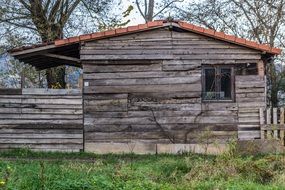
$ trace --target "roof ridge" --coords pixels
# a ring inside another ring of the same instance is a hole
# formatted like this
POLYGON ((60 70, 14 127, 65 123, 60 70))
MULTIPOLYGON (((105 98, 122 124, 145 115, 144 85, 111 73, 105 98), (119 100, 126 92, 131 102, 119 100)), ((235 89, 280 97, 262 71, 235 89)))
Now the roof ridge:
MULTIPOLYGON (((98 32, 71 37, 63 39, 58 39, 51 43, 57 46, 61 46, 87 41, 100 39, 118 36, 128 34, 144 31, 148 30, 167 26, 172 23, 176 23, 173 26, 179 27, 185 30, 206 36, 220 40, 250 48, 276 55, 280 54, 282 50, 278 48, 272 47, 266 44, 260 44, 254 41, 249 40, 232 35, 225 34, 225 33, 206 28, 192 24, 186 22, 181 20, 170 20, 172 21, 164 20, 157 20, 149 22, 137 25, 114 29, 98 32)), ((22 47, 15 49, 11 50, 10 52, 20 51, 28 47, 22 47)), ((32 46, 27 48, 32 48, 38 47, 45 46, 46 43, 32 46)))

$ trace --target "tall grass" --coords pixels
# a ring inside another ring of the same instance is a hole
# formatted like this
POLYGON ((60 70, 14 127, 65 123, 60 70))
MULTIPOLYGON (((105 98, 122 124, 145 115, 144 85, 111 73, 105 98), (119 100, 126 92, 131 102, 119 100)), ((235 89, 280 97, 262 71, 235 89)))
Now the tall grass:
POLYGON ((33 152, 29 150, 19 150, 0 153, 0 157, 5 158, 18 158, 19 160, 10 161, 6 160, 0 161, 0 188, 5 189, 33 190, 44 189, 75 190, 82 189, 86 190, 101 189, 111 190, 112 189, 124 189, 128 190, 145 189, 174 189, 234 189, 285 189, 285 160, 283 155, 274 155, 242 156, 237 153, 234 142, 230 144, 229 151, 221 155, 213 156, 188 153, 177 155, 136 155, 132 154, 122 155, 98 155, 87 153, 47 153, 33 152), (29 158, 45 158, 45 160, 29 160, 29 158), (64 160, 67 158, 76 160, 64 160), (1 180, 5 183, 1 185, 1 180), (25 160, 19 158, 21 158, 28 158, 25 160))

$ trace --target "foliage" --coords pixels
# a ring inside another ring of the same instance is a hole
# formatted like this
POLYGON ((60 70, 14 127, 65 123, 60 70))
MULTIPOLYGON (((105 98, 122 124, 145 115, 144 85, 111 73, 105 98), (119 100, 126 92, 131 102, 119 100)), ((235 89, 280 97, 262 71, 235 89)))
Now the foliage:
MULTIPOLYGON (((115 13, 111 11, 115 8, 120 7, 119 3, 115 6, 116 0, 56 0, 52 1, 48 0, 40 1, 39 0, 33 1, 21 0, 17 1, 5 0, 0 0, 0 34, 1 38, 0 43, 0 48, 4 50, 25 45, 51 41, 65 37, 77 35, 81 33, 87 33, 114 27, 122 26, 128 23, 129 20, 123 21, 121 13, 115 13)), ((64 80, 66 71, 64 66, 60 66, 52 69, 47 69, 45 74, 47 83, 50 88, 58 83, 59 83, 61 88, 65 88, 66 84, 64 80)), ((128 12, 126 12, 124 16, 128 14, 128 12)), ((32 73, 33 76, 36 73, 32 73)))
POLYGON ((164 189, 232 189, 284 189, 285 156, 281 155, 242 156, 237 154, 232 145, 232 150, 219 156, 201 155, 188 153, 179 155, 136 155, 132 154, 120 155, 98 155, 90 153, 57 153, 33 152, 27 149, 17 150, 1 153, 0 170, 0 181, 5 179, 8 166, 9 168, 9 177, 5 182, 7 189, 59 189, 63 190, 82 189, 164 189), (18 158, 14 161, 4 160, 7 158, 18 158), (36 160, 44 157, 45 160, 36 160), (74 159, 73 161, 63 159, 74 159), (20 160, 26 158, 28 160, 20 160))

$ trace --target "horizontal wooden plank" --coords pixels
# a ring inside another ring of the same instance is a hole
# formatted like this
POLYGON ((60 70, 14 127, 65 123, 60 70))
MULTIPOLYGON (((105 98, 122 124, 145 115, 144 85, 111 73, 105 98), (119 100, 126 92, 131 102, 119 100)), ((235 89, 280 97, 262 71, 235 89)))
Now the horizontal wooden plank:
POLYGON ((264 81, 264 77, 263 76, 255 75, 236 75, 235 78, 236 82, 240 83, 243 82, 248 83, 248 81, 255 82, 255 81, 257 82, 264 81))
POLYGON ((134 73, 130 72, 112 73, 95 73, 97 74, 92 73, 87 74, 83 74, 83 78, 86 79, 127 79, 148 78, 159 78, 178 77, 188 77, 190 76, 195 77, 195 76, 199 77, 201 76, 201 72, 199 70, 198 73, 194 73, 191 71, 185 71, 183 72, 136 72, 134 73))
POLYGON ((262 88, 236 88, 236 92, 237 94, 244 93, 265 93, 265 88, 264 87, 262 88))
POLYGON ((29 129, 34 130, 51 129, 63 129, 72 131, 75 129, 79 130, 83 129, 82 121, 81 119, 81 123, 73 123, 63 124, 43 123, 36 123, 32 124, 30 123, 26 124, 24 123, 14 124, 12 121, 11 124, 2 124, 0 125, 0 129, 8 129, 25 130, 29 129))
POLYGON ((30 134, 0 134, 0 138, 3 139, 83 139, 83 134, 70 134, 66 133, 60 134, 41 134, 34 133, 30 134))
POLYGON ((12 88, 0 88, 0 95, 21 95, 22 93, 22 89, 18 89, 14 88, 16 89, 12 88))
POLYGON ((5 128, 0 126, 0 134, 51 134, 49 135, 56 134, 83 134, 82 125, 80 128, 76 129, 71 128, 65 129, 60 128, 58 129, 45 129, 39 128, 36 126, 33 127, 35 128, 28 128, 26 129, 22 127, 23 128, 12 128, 8 127, 5 128))
POLYGON ((240 140, 251 139, 260 139, 261 135, 260 137, 260 131, 258 130, 255 130, 251 131, 238 131, 238 137, 240 140))
MULTIPOLYGON (((250 54, 258 54, 254 51, 246 50, 242 49, 230 48, 223 47, 225 48, 212 48, 206 47, 202 48, 196 47, 195 49, 190 47, 191 48, 187 48, 187 44, 188 45, 200 45, 201 47, 201 44, 197 44, 197 42, 193 43, 183 44, 179 43, 178 45, 185 45, 186 47, 184 48, 180 48, 176 46, 175 48, 171 49, 169 48, 163 49, 163 44, 161 44, 161 47, 156 49, 144 49, 142 45, 141 47, 132 45, 127 48, 123 47, 115 52, 114 49, 106 49, 109 47, 104 46, 100 49, 83 48, 80 52, 82 56, 89 55, 148 55, 154 55, 158 54, 163 55, 182 55, 213 54, 217 54, 230 55, 235 54, 239 55, 250 54), (129 47, 134 47, 133 49, 129 47)), ((153 42, 145 42, 145 46, 148 45, 154 45, 153 42)), ((168 42, 164 44, 168 47, 172 45, 168 42)), ((207 45, 215 45, 208 42, 207 40, 207 45)), ((120 44, 119 47, 121 46, 120 44)))
POLYGON ((39 124, 37 125, 46 124, 51 124, 49 125, 56 124, 69 124, 71 125, 76 124, 80 124, 82 123, 82 119, 68 119, 70 120, 62 119, 43 119, 37 120, 31 119, 11 120, 2 120, 4 119, 0 120, 0 125, 12 125, 29 124, 39 124))
POLYGON ((0 98, 17 99, 23 99, 21 98, 26 99, 30 98, 33 99, 56 99, 60 98, 69 99, 81 99, 82 97, 82 95, 71 95, 73 94, 67 95, 48 95, 42 94, 36 95, 30 94, 32 95, 28 94, 24 94, 26 95, 0 95, 0 98))
POLYGON ((23 104, 7 103, 9 104, 4 103, 0 103, 0 108, 25 108, 42 109, 82 109, 82 104, 23 104))
MULTIPOLYGON (((224 116, 204 116, 199 117, 195 116, 184 116, 180 117, 160 117, 156 118, 157 122, 161 124, 165 124, 192 123, 219 123, 221 124, 236 123, 238 119, 233 116, 224 117, 224 116)), ((84 125, 101 124, 113 124, 111 125, 118 124, 155 124, 155 121, 153 117, 134 117, 132 118, 85 118, 84 121, 84 125)))
POLYGON ((133 72, 152 71, 161 71, 162 69, 162 65, 160 64, 150 64, 144 65, 140 64, 142 65, 102 65, 104 66, 98 65, 85 65, 84 68, 84 72, 87 73, 93 73, 91 72, 100 73, 125 72, 133 72))
POLYGON ((85 80, 85 82, 89 82, 89 86, 116 86, 137 85, 153 85, 151 84, 157 85, 164 84, 162 85, 175 84, 189 84, 198 83, 201 81, 201 77, 197 76, 191 77, 193 76, 189 76, 187 77, 178 77, 158 78, 154 78, 134 79, 121 79, 119 80, 115 79, 111 79, 91 80, 85 80))
POLYGON ((279 125, 273 124, 264 124, 262 125, 261 126, 261 130, 285 130, 285 125, 283 124, 277 124, 279 125))
POLYGON ((177 111, 159 110, 161 111, 134 111, 116 112, 112 111, 100 112, 87 112, 84 117, 87 118, 116 118, 135 117, 152 117, 154 113, 156 117, 163 117, 182 116, 195 116, 199 115, 208 116, 237 116, 237 112, 229 110, 230 111, 224 110, 226 111, 203 111, 202 114, 200 110, 199 110, 177 111))
POLYGON ((25 95, 27 94, 32 95, 40 95, 38 94, 49 95, 78 95, 82 94, 81 90, 79 89, 51 89, 35 88, 25 88, 22 90, 22 94, 25 95))
POLYGON ((174 99, 176 100, 181 99, 181 100, 185 99, 200 98, 201 96, 201 92, 196 91, 193 91, 189 92, 175 92, 167 93, 159 92, 155 92, 149 93, 151 92, 143 93, 130 93, 128 94, 128 98, 129 100, 136 99, 137 101, 141 101, 158 100, 165 100, 174 99))
POLYGON ((78 115, 83 113, 82 109, 57 109, 49 108, 51 109, 37 108, 0 108, 0 114, 18 114, 22 113, 27 114, 73 114, 78 115))
POLYGON ((26 143, 24 144, 20 143, 18 144, 0 144, 0 149, 8 149, 23 148, 27 148, 33 150, 47 151, 51 150, 56 151, 62 150, 60 151, 65 151, 65 152, 69 150, 74 151, 78 151, 81 149, 83 149, 83 143, 81 144, 71 144, 73 143, 67 144, 44 144, 26 143))
POLYGON ((236 81, 236 88, 253 88, 258 87, 256 88, 261 88, 266 86, 265 81, 261 80, 263 81, 255 81, 248 83, 250 82, 244 82, 236 81))
POLYGON ((203 59, 215 59, 222 60, 235 59, 239 60, 246 59, 261 59, 261 55, 257 54, 241 54, 237 57, 236 54, 218 54, 212 53, 214 54, 200 54, 202 55, 196 54, 190 54, 184 55, 186 54, 176 55, 172 54, 168 55, 155 54, 147 55, 140 54, 124 55, 118 54, 120 55, 108 55, 104 54, 100 55, 87 55, 81 54, 81 59, 84 60, 119 60, 138 59, 149 60, 153 59, 156 60, 160 60, 164 59, 167 60, 180 59, 195 60, 199 59, 203 56, 203 59))
POLYGON ((127 111, 127 99, 115 99, 113 100, 84 100, 84 109, 86 112, 99 111, 127 111))
POLYGON ((16 119, 14 120, 25 119, 23 120, 28 119, 39 120, 43 119, 52 120, 56 119, 71 120, 75 120, 82 119, 83 117, 80 113, 80 115, 69 114, 71 115, 63 114, 64 115, 58 114, 23 114, 25 113, 19 114, 13 113, 11 114, 0 114, 0 120, 5 120, 16 119))
POLYGON ((0 144, 81 144, 83 143, 82 139, 52 139, 54 138, 46 139, 16 139, 18 138, 12 139, 13 138, 8 139, 4 139, 0 138, 0 144))
POLYGON ((121 86, 105 86, 85 87, 84 92, 85 93, 87 94, 92 93, 127 93, 146 92, 180 92, 193 91, 194 88, 196 92, 197 91, 201 91, 202 87, 201 84, 197 83, 198 84, 189 84, 169 85, 141 85, 121 86))
POLYGON ((127 93, 121 94, 106 94, 102 93, 98 94, 93 93, 95 94, 85 94, 84 96, 84 100, 107 100, 126 99, 128 98, 128 94, 127 93))
POLYGON ((165 130, 170 130, 175 134, 176 129, 177 130, 184 130, 186 134, 190 132, 201 131, 237 131, 238 128, 237 128, 236 124, 199 124, 195 123, 179 124, 175 123, 177 124, 164 124, 160 127, 161 126, 159 126, 155 124, 135 124, 131 125, 131 126, 127 124, 115 125, 106 124, 94 125, 87 125, 87 123, 84 127, 85 132, 129 132, 134 132, 157 131, 161 131, 161 127, 163 128, 165 130))

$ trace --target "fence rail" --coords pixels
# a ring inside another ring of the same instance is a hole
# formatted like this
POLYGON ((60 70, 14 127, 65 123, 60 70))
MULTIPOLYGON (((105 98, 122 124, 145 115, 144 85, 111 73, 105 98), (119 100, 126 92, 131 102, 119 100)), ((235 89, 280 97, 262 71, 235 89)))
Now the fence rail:
POLYGON ((265 109, 261 108, 260 111, 260 119, 261 135, 261 139, 273 139, 280 140, 284 146, 285 144, 284 140, 285 138, 285 123, 284 125, 285 119, 285 111, 283 107, 281 108, 269 108, 265 109))

